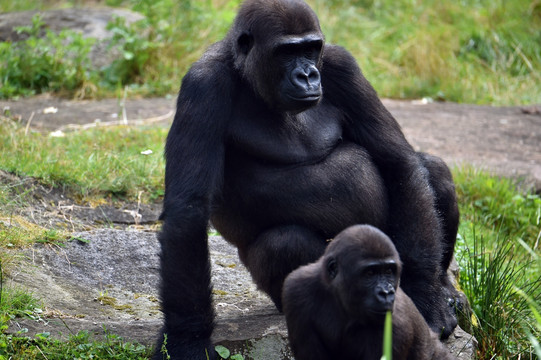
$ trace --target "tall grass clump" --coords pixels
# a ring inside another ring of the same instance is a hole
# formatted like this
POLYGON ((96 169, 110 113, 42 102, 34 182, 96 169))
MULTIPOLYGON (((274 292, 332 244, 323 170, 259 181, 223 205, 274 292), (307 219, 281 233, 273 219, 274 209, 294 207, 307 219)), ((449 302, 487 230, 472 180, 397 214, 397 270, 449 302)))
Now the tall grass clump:
POLYGON ((479 359, 508 359, 531 358, 539 355, 539 344, 536 339, 541 338, 541 318, 539 314, 539 305, 541 301, 541 258, 539 254, 539 241, 541 234, 541 197, 529 191, 519 190, 516 182, 504 178, 500 178, 472 168, 462 168, 454 171, 462 219, 456 251, 456 257, 461 269, 459 282, 472 307, 473 313, 473 334, 479 342, 479 346, 477 355, 479 359))
POLYGON ((541 302, 541 280, 537 271, 537 276, 528 271, 531 267, 539 268, 539 256, 532 260, 516 254, 518 249, 521 245, 517 242, 496 238, 495 242, 491 244, 489 240, 473 232, 472 247, 467 245, 461 260, 462 268, 460 275, 460 284, 471 304, 474 316, 473 334, 479 342, 478 355, 479 359, 491 359, 497 356, 505 359, 518 358, 529 358, 534 353, 533 344, 530 338, 541 338, 538 320, 529 305, 541 302))

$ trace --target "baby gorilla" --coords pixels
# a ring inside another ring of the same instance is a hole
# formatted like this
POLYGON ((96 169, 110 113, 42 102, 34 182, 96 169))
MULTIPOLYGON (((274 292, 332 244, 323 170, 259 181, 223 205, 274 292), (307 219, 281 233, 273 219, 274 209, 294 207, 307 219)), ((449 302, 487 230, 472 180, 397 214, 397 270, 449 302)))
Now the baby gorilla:
POLYGON ((398 253, 388 236, 374 227, 367 225, 357 225, 348 228, 337 235, 327 248, 324 254, 317 262, 298 268, 286 278, 283 290, 283 307, 286 318, 291 346, 297 360, 336 359, 348 359, 379 360, 382 355, 384 318, 387 311, 392 310, 393 360, 414 359, 418 360, 431 359, 456 359, 440 342, 437 335, 430 329, 410 298, 398 287, 401 270, 401 264, 398 253))

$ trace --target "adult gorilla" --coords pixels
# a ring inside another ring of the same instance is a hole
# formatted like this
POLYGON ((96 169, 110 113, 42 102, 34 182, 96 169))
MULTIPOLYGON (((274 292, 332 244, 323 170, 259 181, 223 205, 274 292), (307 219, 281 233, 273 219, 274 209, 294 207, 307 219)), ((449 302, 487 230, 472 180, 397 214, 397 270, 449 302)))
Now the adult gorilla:
POLYGON ((458 213, 451 174, 443 162, 437 158, 415 152, 405 138, 398 124, 382 104, 350 54, 342 48, 325 44, 315 13, 302 0, 247 0, 241 7, 233 26, 225 38, 212 46, 192 67, 183 80, 177 103, 177 112, 166 143, 166 171, 161 248, 161 298, 165 321, 163 332, 167 335, 167 350, 173 359, 204 359, 209 348, 214 316, 212 305, 207 230, 209 219, 225 238, 238 247, 241 260, 246 264, 258 286, 269 294, 281 309, 281 289, 285 277, 299 266, 317 260, 324 252, 327 240, 352 224, 367 223, 382 229, 395 243, 404 265, 401 281, 403 288, 435 331, 447 337, 457 323, 450 304, 456 295, 445 274, 452 256, 458 221, 458 213))

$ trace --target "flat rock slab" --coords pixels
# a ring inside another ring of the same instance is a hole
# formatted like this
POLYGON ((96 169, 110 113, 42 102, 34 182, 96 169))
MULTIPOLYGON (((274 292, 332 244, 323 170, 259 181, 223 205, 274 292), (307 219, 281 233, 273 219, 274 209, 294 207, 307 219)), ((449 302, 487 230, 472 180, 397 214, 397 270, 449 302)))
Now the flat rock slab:
MULTIPOLYGON (((158 297, 159 269, 159 244, 154 232, 145 232, 102 229, 91 232, 75 234, 76 240, 72 240, 62 247, 51 245, 39 245, 26 252, 16 273, 11 273, 7 286, 23 286, 42 299, 46 310, 41 320, 17 319, 10 324, 9 332, 15 333, 24 328, 28 330, 23 334, 31 336, 43 332, 49 332, 51 336, 63 338, 82 329, 101 337, 105 331, 121 336, 127 340, 153 345, 162 323, 158 297)), ((217 326, 213 336, 214 342, 225 345, 234 353, 241 353, 248 359, 291 359, 292 355, 287 343, 287 331, 284 318, 275 308, 267 296, 256 289, 249 274, 238 258, 236 249, 218 236, 210 236, 209 240, 214 288, 214 302, 217 315, 217 326)), ((462 359, 473 359, 475 339, 458 328, 448 342, 448 347, 462 359)))
MULTIPOLYGON (((143 344, 153 344, 162 324, 162 319, 158 298, 159 270, 159 245, 155 233, 103 229, 74 235, 78 240, 72 240, 64 247, 49 245, 38 245, 25 253, 16 273, 11 273, 7 286, 21 286, 29 290, 42 300, 46 309, 42 320, 18 319, 11 324, 9 331, 15 333, 25 328, 24 335, 32 336, 42 332, 49 332, 53 336, 64 338, 83 329, 99 336, 106 331, 143 344)), ((287 345, 287 331, 283 317, 265 294, 257 290, 248 273, 238 258, 236 249, 218 236, 211 236, 209 240, 214 288, 214 299, 217 316, 217 325, 213 338, 214 342, 227 345, 231 350, 242 352, 252 359, 279 359, 275 354, 282 353, 284 360, 292 357, 287 345)))

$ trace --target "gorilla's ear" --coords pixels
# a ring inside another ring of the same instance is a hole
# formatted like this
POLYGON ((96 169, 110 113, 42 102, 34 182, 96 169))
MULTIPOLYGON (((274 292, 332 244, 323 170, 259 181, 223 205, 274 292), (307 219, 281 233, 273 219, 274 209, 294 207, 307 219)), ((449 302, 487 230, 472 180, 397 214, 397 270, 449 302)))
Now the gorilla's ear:
POLYGON ((250 33, 245 31, 238 37, 237 42, 237 43, 240 53, 247 55, 248 53, 251 49, 253 45, 253 37, 250 33))
POLYGON ((326 263, 326 269, 330 279, 332 280, 333 279, 337 276, 338 272, 338 265, 336 259, 331 257, 331 258, 328 259, 326 263))

